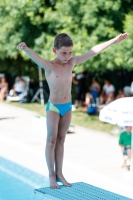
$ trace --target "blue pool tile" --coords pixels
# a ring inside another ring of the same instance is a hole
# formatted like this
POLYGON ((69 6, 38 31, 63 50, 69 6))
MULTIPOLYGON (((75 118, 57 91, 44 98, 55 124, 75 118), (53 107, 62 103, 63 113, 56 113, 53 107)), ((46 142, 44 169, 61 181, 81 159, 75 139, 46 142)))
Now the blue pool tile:
POLYGON ((48 187, 49 184, 48 179, 48 178, 41 175, 33 171, 19 165, 4 158, 0 157, 0 200, 44 200, 45 198, 41 196, 36 196, 34 193, 34 189, 37 187, 48 187))

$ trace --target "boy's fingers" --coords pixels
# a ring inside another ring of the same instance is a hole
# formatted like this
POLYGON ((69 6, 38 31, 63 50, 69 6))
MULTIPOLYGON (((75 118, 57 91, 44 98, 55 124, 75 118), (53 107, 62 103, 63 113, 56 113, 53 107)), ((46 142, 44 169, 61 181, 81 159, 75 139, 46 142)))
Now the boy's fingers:
POLYGON ((22 49, 26 46, 24 42, 21 42, 17 47, 17 49, 22 49))
POLYGON ((17 49, 19 49, 19 45, 18 44, 17 49))
POLYGON ((17 49, 21 49, 21 46, 19 45, 18 44, 17 49))

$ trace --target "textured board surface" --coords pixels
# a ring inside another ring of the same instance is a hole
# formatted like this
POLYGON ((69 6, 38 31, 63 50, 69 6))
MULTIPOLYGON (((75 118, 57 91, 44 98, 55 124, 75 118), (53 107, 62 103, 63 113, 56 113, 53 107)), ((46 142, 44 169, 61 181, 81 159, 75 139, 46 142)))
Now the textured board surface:
POLYGON ((80 182, 76 182, 78 183, 73 183, 71 187, 66 187, 62 185, 61 184, 60 189, 52 189, 48 187, 46 188, 35 189, 34 192, 37 193, 50 195, 52 197, 56 198, 60 200, 132 200, 128 198, 111 192, 105 190, 91 185, 86 183, 80 182))

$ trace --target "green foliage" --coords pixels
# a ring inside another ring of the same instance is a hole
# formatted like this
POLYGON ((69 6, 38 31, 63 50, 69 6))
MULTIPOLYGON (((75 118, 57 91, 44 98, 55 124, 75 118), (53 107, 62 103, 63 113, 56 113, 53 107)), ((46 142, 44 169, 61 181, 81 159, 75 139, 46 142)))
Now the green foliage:
POLYGON ((124 47, 123 47, 125 52, 124 59, 123 67, 130 70, 133 69, 133 31, 132 27, 133 21, 133 12, 128 14, 125 17, 124 26, 124 30, 128 32, 129 32, 130 35, 129 36, 128 40, 127 40, 125 44, 124 42, 124 47))
MULTIPOLYGON (((74 54, 78 55, 87 51, 96 44, 110 39, 120 33, 125 31, 131 33, 127 40, 118 45, 114 45, 101 54, 91 59, 84 64, 84 67, 92 71, 99 71, 103 72, 107 69, 127 68, 132 71, 133 65, 133 47, 133 30, 131 25, 133 20, 132 10, 133 10, 132 0, 107 0, 109 1, 102 0, 98 1, 86 0, 70 0, 64 1, 56 0, 5 0, 0 2, 0 42, 0 60, 1 62, 0 71, 6 71, 12 75, 25 74, 29 75, 35 79, 38 78, 36 65, 31 62, 24 52, 16 50, 17 45, 22 41, 26 42, 28 46, 37 52, 41 56, 48 59, 54 58, 54 54, 52 52, 54 37, 61 32, 67 32, 72 38, 74 42, 74 54)), ((75 68, 80 69, 80 65, 75 68)))
POLYGON ((7 71, 5 72, 10 73, 13 75, 23 74, 27 74, 35 78, 36 79, 38 79, 37 70, 35 66, 27 57, 22 51, 18 51, 16 48, 18 44, 22 41, 25 41, 27 44, 29 46, 35 50, 39 53, 44 56, 44 51, 45 33, 45 29, 47 29, 47 23, 44 22, 44 18, 45 10, 50 6, 52 10, 54 6, 54 1, 47 1, 39 0, 33 1, 35 0, 24 0, 22 1, 18 0, 8 1, 10 0, 5 0, 0 3, 0 15, 2 16, 0 19, 0 42, 1 40, 0 47, 0 53, 1 67, 0 71, 7 71))

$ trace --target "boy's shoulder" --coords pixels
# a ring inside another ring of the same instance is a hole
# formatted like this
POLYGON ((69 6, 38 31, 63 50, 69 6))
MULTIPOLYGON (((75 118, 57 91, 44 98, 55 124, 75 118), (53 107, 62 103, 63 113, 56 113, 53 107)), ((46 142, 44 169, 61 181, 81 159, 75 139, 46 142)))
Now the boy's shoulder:
POLYGON ((129 133, 127 131, 123 131, 123 133, 122 131, 120 135, 123 136, 125 136, 129 133))

